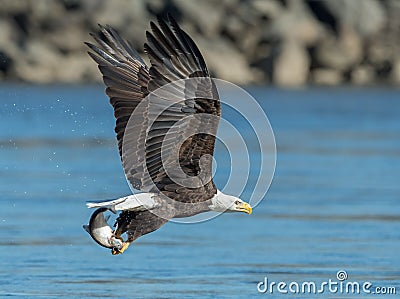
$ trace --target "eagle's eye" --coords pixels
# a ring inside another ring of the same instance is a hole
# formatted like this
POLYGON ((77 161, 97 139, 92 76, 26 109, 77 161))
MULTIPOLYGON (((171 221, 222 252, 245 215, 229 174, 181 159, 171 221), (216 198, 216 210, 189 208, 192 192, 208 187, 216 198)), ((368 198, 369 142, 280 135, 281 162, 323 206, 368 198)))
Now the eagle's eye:
POLYGON ((235 202, 236 205, 239 205, 240 203, 239 199, 238 201, 237 199, 235 202))

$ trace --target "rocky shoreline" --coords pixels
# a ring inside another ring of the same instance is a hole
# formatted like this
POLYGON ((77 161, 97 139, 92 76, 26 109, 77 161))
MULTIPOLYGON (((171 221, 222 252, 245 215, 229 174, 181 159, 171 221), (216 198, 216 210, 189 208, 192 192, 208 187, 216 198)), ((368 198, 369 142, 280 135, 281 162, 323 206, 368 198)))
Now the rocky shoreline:
POLYGON ((149 21, 154 19, 157 14, 165 15, 168 11, 173 14, 199 45, 213 76, 240 84, 273 84, 281 86, 326 85, 400 85, 400 0, 326 0, 316 1, 294 0, 264 0, 242 1, 238 0, 204 1, 179 0, 159 1, 130 1, 120 0, 106 1, 48 0, 26 1, 2 0, 0 14, 0 80, 35 83, 76 83, 97 82, 101 80, 95 65, 88 57, 83 42, 91 40, 88 33, 97 30, 97 23, 108 24, 117 29, 136 49, 141 50, 145 41, 145 30, 149 28, 149 21))

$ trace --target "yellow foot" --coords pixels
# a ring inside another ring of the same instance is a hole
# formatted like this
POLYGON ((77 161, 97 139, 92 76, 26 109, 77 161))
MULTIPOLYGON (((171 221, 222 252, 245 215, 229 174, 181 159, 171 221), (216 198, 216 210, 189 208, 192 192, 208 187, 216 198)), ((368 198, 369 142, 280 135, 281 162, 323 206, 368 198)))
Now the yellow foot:
POLYGON ((112 254, 115 255, 121 254, 128 248, 131 243, 132 242, 124 242, 122 247, 120 248, 122 249, 113 248, 112 250, 112 254))

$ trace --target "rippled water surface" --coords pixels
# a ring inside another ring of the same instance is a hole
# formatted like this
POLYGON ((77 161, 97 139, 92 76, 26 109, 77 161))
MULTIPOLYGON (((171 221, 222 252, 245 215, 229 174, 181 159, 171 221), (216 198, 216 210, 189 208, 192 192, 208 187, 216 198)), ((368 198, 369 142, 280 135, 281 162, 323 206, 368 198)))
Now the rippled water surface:
MULTIPOLYGON (((130 192, 124 177, 115 143, 113 113, 101 86, 81 87, 52 87, 0 86, 0 93, 0 297, 15 296, 23 298, 46 297, 197 298, 308 297, 345 298, 346 294, 334 293, 289 295, 274 293, 259 294, 256 285, 266 277, 271 281, 295 282, 336 280, 338 270, 347 271, 348 281, 371 282, 374 286, 395 287, 400 294, 400 92, 396 90, 315 89, 291 91, 257 88, 248 88, 267 113, 275 133, 278 153, 275 176, 269 192, 251 216, 243 214, 229 214, 198 224, 182 224, 170 223, 153 233, 140 238, 122 256, 112 256, 109 251, 96 245, 82 229, 91 214, 84 203, 88 200, 120 197, 130 192)), ((216 155, 218 166, 216 180, 217 186, 224 185, 229 168, 224 150, 218 148, 216 155)), ((255 147, 249 146, 253 164, 257 164, 260 154, 255 147)), ((248 187, 242 195, 244 199, 251 191, 248 187)), ((246 126, 238 120, 237 127, 246 126)), ((233 117, 226 111, 225 118, 233 117)), ((232 161, 238 166, 243 161, 232 161)))

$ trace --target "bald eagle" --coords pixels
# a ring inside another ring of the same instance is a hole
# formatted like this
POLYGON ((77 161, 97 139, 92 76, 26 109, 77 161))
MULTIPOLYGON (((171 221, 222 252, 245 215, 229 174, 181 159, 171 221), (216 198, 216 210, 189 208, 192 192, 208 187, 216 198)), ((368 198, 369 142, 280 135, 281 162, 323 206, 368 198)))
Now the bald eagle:
POLYGON ((84 227, 99 244, 112 250, 113 254, 122 254, 134 240, 159 228, 173 218, 186 217, 209 211, 253 213, 250 205, 237 197, 225 194, 217 189, 212 179, 212 158, 214 150, 216 132, 221 114, 221 105, 217 89, 211 78, 205 62, 196 44, 170 15, 168 21, 158 18, 158 25, 150 21, 151 31, 146 32, 147 41, 143 47, 152 65, 148 67, 136 51, 110 26, 100 26, 99 34, 91 34, 97 44, 85 43, 90 48, 89 55, 98 64, 116 119, 115 132, 117 136, 119 151, 126 177, 131 186, 142 192, 112 200, 86 203, 89 208, 99 208, 93 213, 89 225, 84 227), (106 210, 120 213, 114 225, 115 229, 111 229, 101 215, 106 210), (173 95, 167 96, 168 92, 158 96, 150 96, 168 84, 172 84, 173 95), (174 83, 189 79, 195 80, 194 84, 185 82, 182 84, 174 83), (190 89, 190 97, 182 95, 190 89), (152 118, 151 114, 156 109, 157 115, 152 118), (130 121, 132 125, 134 135, 130 130, 130 121), (121 237, 126 233, 127 239, 121 237), (198 180, 190 181, 193 177, 198 180), (176 165, 170 161, 177 161, 176 165))

